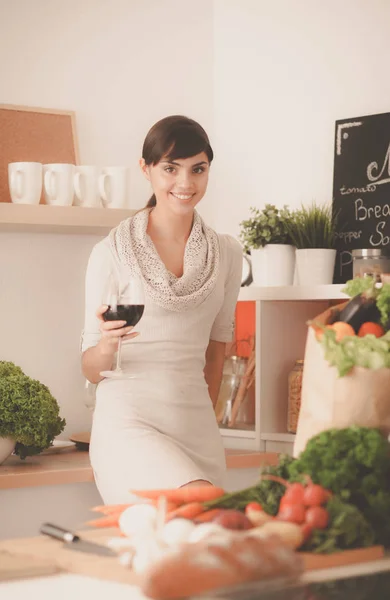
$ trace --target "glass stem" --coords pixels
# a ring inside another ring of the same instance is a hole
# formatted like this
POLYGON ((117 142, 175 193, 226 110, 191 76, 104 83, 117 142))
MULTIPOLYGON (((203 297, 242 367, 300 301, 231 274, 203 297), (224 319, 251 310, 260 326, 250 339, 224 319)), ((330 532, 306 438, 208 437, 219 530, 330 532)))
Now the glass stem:
POLYGON ((122 341, 122 337, 120 337, 118 341, 118 345, 116 361, 116 371, 121 371, 121 359, 122 341))

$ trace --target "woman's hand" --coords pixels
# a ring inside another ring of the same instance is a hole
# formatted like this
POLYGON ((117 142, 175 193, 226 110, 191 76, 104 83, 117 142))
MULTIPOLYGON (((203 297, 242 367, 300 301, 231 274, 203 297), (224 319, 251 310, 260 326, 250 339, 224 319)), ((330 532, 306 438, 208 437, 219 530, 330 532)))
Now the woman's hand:
POLYGON ((132 333, 133 326, 125 326, 127 321, 104 321, 103 315, 108 309, 108 305, 103 305, 96 311, 96 315, 100 322, 100 329, 102 336, 98 344, 100 347, 102 354, 107 355, 114 355, 118 348, 118 341, 121 336, 127 338, 123 342, 131 339, 139 335, 138 331, 132 333))

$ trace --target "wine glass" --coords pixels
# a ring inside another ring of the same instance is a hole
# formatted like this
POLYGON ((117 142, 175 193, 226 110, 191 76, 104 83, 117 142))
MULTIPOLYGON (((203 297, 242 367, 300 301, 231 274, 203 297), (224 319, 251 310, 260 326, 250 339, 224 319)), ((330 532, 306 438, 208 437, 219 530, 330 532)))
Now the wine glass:
MULTIPOLYGON (((102 316, 105 321, 115 321, 119 320, 126 321, 125 327, 134 326, 139 322, 144 312, 144 303, 145 305, 143 284, 141 278, 136 275, 132 275, 128 273, 120 273, 118 277, 109 281, 107 297, 105 303, 109 307, 102 316)), ((119 337, 116 359, 116 365, 115 370, 103 371, 99 374, 106 378, 133 378, 134 374, 129 373, 123 370, 121 366, 121 353, 123 337, 119 337)))

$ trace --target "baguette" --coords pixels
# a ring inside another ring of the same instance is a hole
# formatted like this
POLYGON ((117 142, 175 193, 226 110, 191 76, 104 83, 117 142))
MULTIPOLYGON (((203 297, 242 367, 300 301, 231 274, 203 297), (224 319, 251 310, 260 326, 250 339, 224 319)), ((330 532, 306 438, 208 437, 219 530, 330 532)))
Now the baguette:
POLYGON ((211 537, 196 543, 184 545, 174 553, 169 553, 153 564, 144 572, 141 587, 142 593, 155 600, 173 600, 214 590, 249 582, 275 578, 280 576, 295 577, 303 571, 301 558, 276 536, 270 536, 265 539, 259 539, 240 532, 230 532, 211 537))

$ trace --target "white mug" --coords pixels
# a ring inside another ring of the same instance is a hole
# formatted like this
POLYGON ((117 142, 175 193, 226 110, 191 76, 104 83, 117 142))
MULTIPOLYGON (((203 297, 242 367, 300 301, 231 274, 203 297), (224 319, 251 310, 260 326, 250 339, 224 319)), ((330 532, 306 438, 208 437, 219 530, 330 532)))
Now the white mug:
POLYGON ((99 190, 104 206, 110 208, 127 208, 128 182, 129 171, 128 167, 108 167, 103 169, 103 173, 99 177, 99 190))
POLYGON ((101 200, 99 196, 98 183, 99 169, 95 166, 86 166, 76 166, 75 170, 74 181, 75 205, 86 207, 101 207, 101 200))
POLYGON ((17 162, 8 164, 8 171, 9 187, 12 203, 29 204, 37 205, 40 201, 42 190, 42 164, 35 162, 17 162))
POLYGON ((47 164, 43 165, 44 180, 45 204, 63 206, 69 206, 73 204, 74 188, 74 174, 75 166, 72 164, 59 163, 57 164, 47 164))

